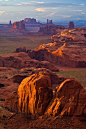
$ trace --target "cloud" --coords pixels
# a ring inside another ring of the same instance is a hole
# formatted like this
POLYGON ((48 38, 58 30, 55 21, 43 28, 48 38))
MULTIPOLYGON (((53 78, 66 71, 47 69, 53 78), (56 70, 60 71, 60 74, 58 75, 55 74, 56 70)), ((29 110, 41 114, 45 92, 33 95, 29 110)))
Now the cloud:
POLYGON ((7 1, 17 1, 15 0, 4 0, 7 1))
MULTIPOLYGON (((86 6, 86 4, 81 3, 83 4, 69 3, 65 3, 51 2, 53 3, 49 2, 39 2, 35 1, 32 1, 28 2, 21 2, 17 4, 6 4, 8 3, 4 4, 2 4, 4 3, 0 4, 0 6, 32 6, 38 8, 47 8, 51 7, 49 8, 53 7, 51 8, 64 7, 77 7, 75 6, 79 7, 82 6, 80 7, 85 6, 86 6)), ((7 1, 16 1, 14 0, 4 0, 7 1)), ((1 1, 3 0, 0 0, 1 1)))
POLYGON ((38 12, 45 12, 45 9, 41 8, 34 9, 38 12))
POLYGON ((69 18, 73 15, 64 15, 56 14, 55 17, 62 18, 69 18))
POLYGON ((82 12, 80 13, 82 14, 86 14, 86 13, 82 12))
POLYGON ((43 16, 41 17, 51 17, 56 13, 50 13, 50 14, 43 16))
POLYGON ((81 6, 85 6, 85 4, 78 4, 81 6))
POLYGON ((0 11, 0 15, 1 15, 6 11, 0 11))
POLYGON ((77 18, 77 20, 80 20, 82 18, 77 18))
POLYGON ((68 18, 72 16, 71 15, 60 15, 64 18, 68 18))
POLYGON ((82 12, 84 10, 68 10, 71 11, 78 12, 82 12))
POLYGON ((43 2, 37 2, 43 4, 45 3, 43 2))
POLYGON ((14 0, 4 0, 7 1, 16 1, 14 0))

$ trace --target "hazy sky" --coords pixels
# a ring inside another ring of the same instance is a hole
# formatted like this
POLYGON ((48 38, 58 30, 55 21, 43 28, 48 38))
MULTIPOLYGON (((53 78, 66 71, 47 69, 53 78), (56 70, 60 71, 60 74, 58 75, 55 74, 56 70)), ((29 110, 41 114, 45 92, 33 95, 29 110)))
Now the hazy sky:
POLYGON ((36 18, 38 20, 45 22, 47 18, 51 20, 52 19, 54 21, 63 21, 67 20, 68 21, 73 20, 71 21, 76 20, 86 20, 86 0, 31 0, 33 1, 29 0, 0 0, 0 23, 1 23, 9 22, 10 19, 12 22, 17 21, 23 20, 25 18, 36 18))

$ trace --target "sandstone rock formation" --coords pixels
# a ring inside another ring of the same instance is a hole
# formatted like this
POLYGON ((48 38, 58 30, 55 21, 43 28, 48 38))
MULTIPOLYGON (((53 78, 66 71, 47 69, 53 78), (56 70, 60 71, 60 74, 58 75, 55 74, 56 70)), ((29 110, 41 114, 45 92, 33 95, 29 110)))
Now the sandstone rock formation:
POLYGON ((21 75, 17 74, 17 75, 12 76, 14 77, 8 78, 10 79, 14 82, 12 83, 16 83, 20 84, 23 79, 27 77, 27 75, 21 75))
POLYGON ((80 83, 75 80, 71 79, 69 79, 65 80, 64 82, 62 82, 60 86, 56 88, 56 92, 55 97, 52 101, 48 107, 48 108, 45 114, 49 115, 53 115, 55 116, 59 115, 64 116, 64 115, 69 116, 75 115, 76 116, 86 116, 86 93, 84 89, 83 88, 80 83))
POLYGON ((59 31, 63 31, 61 30, 65 29, 65 27, 60 25, 47 25, 43 27, 40 27, 39 33, 40 32, 42 32, 44 34, 52 34, 52 35, 57 33, 59 31))
POLYGON ((49 76, 48 73, 39 72, 38 74, 34 74, 31 76, 24 79, 21 83, 18 89, 19 103, 19 112, 24 112, 34 114, 38 114, 42 115, 45 111, 46 108, 51 100, 53 95, 51 87, 51 81, 49 76))
POLYGON ((86 40, 85 35, 86 33, 86 29, 84 28, 74 28, 72 29, 65 29, 59 33, 57 33, 57 34, 52 36, 51 38, 51 42, 80 42, 81 43, 82 42, 83 44, 86 40))
MULTIPOLYGON (((18 99, 17 101, 18 97, 17 92, 19 85, 24 78, 26 78, 25 80, 27 79, 26 76, 27 78, 27 73, 29 77, 28 78, 28 82, 30 78, 34 79, 29 82, 30 83, 31 83, 32 88, 31 93, 32 91, 34 95, 33 87, 37 86, 38 87, 39 84, 39 89, 42 89, 43 90, 43 94, 47 96, 46 93, 47 95, 49 91, 49 93, 52 92, 51 87, 50 89, 52 83, 53 84, 59 84, 65 80, 67 78, 62 77, 58 77, 56 73, 53 72, 48 69, 44 68, 35 68, 37 69, 31 68, 22 68, 18 73, 20 74, 15 74, 17 75, 11 77, 7 79, 0 79, 0 100, 1 98, 5 99, 5 102, 3 106, 6 107, 12 111, 17 112, 18 112, 18 107, 15 107, 16 104, 17 106, 18 99), (48 83, 49 80, 49 85, 47 88, 48 83), (34 83, 37 83, 37 85, 34 85, 34 83), (42 80, 43 78, 44 82, 42 80), (45 89, 42 88, 44 87, 45 89), (48 81, 47 80, 48 78, 48 81)), ((25 83, 24 86, 27 85, 25 81, 25 83)), ((53 90, 56 88, 52 87, 53 90)), ((38 94, 38 90, 39 91, 37 88, 37 94, 38 94)), ((12 70, 14 70, 13 67, 12 70)), ((10 67, 9 69, 11 69, 10 67)), ((5 69, 6 71, 6 68, 5 69)), ((22 92, 21 93, 22 95, 22 92)))
POLYGON ((56 74, 56 73, 49 70, 50 69, 42 68, 22 68, 19 73, 22 74, 28 73, 30 75, 37 73, 37 74, 42 71, 43 72, 47 72, 49 74, 51 81, 52 84, 59 84, 68 78, 60 77, 56 74))
POLYGON ((8 97, 7 97, 3 106, 6 108, 10 109, 10 111, 12 111, 13 113, 13 111, 17 113, 18 111, 18 96, 17 91, 13 91, 12 93, 8 94, 8 97))
POLYGON ((16 48, 16 51, 14 52, 26 52, 26 47, 21 47, 23 48, 19 47, 21 48, 16 48))
POLYGON ((3 99, 1 98, 6 99, 7 96, 11 93, 18 90, 18 87, 22 80, 28 76, 26 75, 21 75, 17 74, 13 76, 6 79, 7 78, 4 78, 0 79, 0 99, 3 99))
POLYGON ((51 69, 49 70, 56 72, 54 71, 58 72, 59 70, 55 65, 47 61, 40 61, 33 59, 30 58, 27 53, 23 52, 18 52, 20 53, 16 53, 6 54, 1 57, 0 58, 0 67, 9 67, 22 69, 21 68, 29 67, 30 69, 30 67, 39 68, 44 68, 51 69))
POLYGON ((43 72, 39 72, 32 75, 31 76, 24 79, 19 86, 18 90, 18 94, 17 91, 13 92, 7 97, 3 106, 9 108, 11 111, 18 112, 26 113, 34 115, 44 115, 42 114, 49 116, 51 115, 56 116, 60 115, 61 116, 86 116, 86 92, 83 88, 80 83, 73 79, 68 79, 64 81, 59 85, 61 86, 56 87, 55 94, 54 98, 51 86, 51 81, 48 73, 41 71, 43 72))
POLYGON ((20 21, 21 22, 16 22, 12 24, 12 29, 7 32, 15 33, 19 33, 24 35, 31 34, 27 29, 26 31, 25 24, 20 21))
POLYGON ((74 28, 74 22, 72 21, 70 21, 68 25, 68 28, 74 28))
POLYGON ((25 29, 25 24, 21 22, 17 22, 13 23, 12 29, 25 29))
POLYGON ((84 43, 59 43, 53 42, 55 43, 51 43, 40 45, 35 49, 29 52, 28 55, 31 57, 29 58, 35 59, 40 61, 44 61, 45 60, 50 62, 56 65, 64 66, 75 67, 86 67, 86 59, 85 55, 86 51, 86 44, 84 43), (77 52, 76 50, 77 48, 77 52))

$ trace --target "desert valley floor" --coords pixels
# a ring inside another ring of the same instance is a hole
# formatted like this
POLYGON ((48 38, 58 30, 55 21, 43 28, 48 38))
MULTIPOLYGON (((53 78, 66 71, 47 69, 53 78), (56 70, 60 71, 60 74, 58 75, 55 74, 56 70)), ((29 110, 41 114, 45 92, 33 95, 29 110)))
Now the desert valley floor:
POLYGON ((24 28, 21 30, 13 28, 7 33, 3 31, 0 31, 0 129, 59 129, 86 129, 86 56, 86 28, 77 28, 69 29, 62 26, 46 26, 36 33, 29 32, 24 28))

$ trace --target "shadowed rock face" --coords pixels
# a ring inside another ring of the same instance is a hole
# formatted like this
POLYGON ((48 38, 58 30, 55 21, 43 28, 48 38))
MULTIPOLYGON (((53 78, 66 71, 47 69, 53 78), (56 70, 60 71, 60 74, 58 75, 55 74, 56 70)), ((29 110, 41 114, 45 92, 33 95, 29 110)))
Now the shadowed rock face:
POLYGON ((68 25, 68 28, 74 28, 74 22, 70 21, 68 25))
POLYGON ((62 30, 66 28, 65 27, 60 25, 47 25, 43 27, 40 27, 39 33, 40 32, 42 32, 44 34, 56 34, 57 32, 62 30))
POLYGON ((56 88, 56 93, 54 101, 53 99, 52 101, 48 107, 48 109, 45 114, 50 115, 51 115, 51 114, 55 116, 59 115, 64 116, 64 115, 69 116, 73 115, 78 116, 86 116, 86 93, 84 89, 83 88, 80 83, 75 80, 69 79, 65 80, 64 82, 62 82, 60 86, 56 88))
POLYGON ((14 52, 26 52, 26 47, 21 47, 23 48, 19 47, 21 48, 16 48, 16 51, 14 52))
POLYGON ((21 83, 18 89, 19 103, 19 112, 24 112, 34 114, 40 114, 40 115, 44 114, 45 110, 52 98, 53 94, 51 87, 51 81, 48 73, 42 72, 37 73, 39 74, 34 74, 29 77, 25 78, 21 83))
POLYGON ((55 65, 47 61, 40 61, 33 59, 30 58, 27 53, 23 52, 18 52, 20 53, 13 53, 6 55, 5 55, 2 57, 0 57, 0 67, 9 67, 22 69, 21 68, 29 67, 30 69, 30 67, 39 68, 44 68, 51 69, 49 70, 56 72, 54 71, 58 72, 59 70, 55 65))
POLYGON ((4 84, 0 84, 0 88, 6 86, 4 84))
POLYGON ((84 34, 84 37, 86 37, 86 34, 84 34))
POLYGON ((8 108, 9 109, 11 110, 9 111, 13 111, 18 112, 18 96, 17 91, 13 91, 13 92, 9 94, 5 101, 4 105, 3 106, 8 108))

